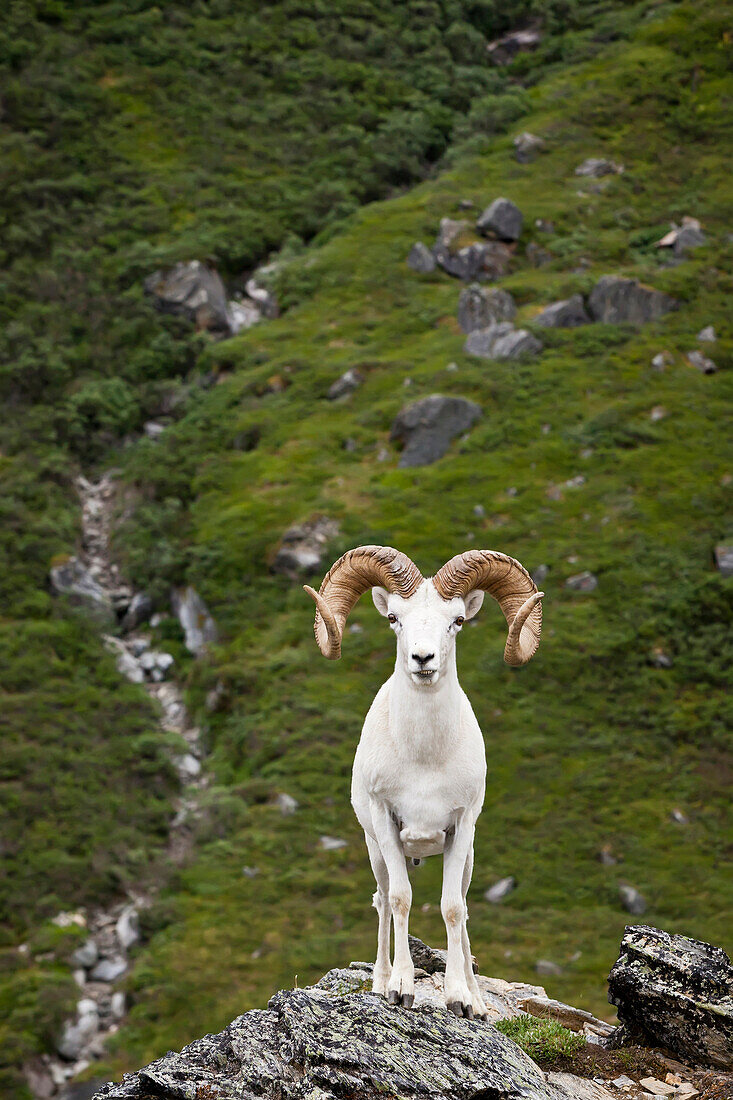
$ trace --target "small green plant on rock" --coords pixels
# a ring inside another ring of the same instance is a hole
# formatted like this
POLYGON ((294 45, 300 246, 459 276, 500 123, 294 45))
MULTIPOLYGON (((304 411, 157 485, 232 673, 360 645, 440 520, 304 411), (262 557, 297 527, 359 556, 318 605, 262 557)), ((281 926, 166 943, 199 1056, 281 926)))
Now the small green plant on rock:
POLYGON ((586 1047, 586 1041, 582 1036, 569 1030, 554 1020, 547 1018, 539 1018, 525 1014, 516 1017, 499 1021, 496 1025, 497 1029, 512 1040, 543 1067, 555 1065, 560 1062, 566 1063, 586 1047))

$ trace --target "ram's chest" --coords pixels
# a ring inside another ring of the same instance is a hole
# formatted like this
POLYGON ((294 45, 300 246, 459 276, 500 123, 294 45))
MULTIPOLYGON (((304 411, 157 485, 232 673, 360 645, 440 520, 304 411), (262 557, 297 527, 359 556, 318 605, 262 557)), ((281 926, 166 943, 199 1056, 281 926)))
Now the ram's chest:
POLYGON ((438 769, 413 765, 392 771, 378 780, 376 794, 384 798, 394 813, 400 827, 408 827, 427 832, 431 832, 448 829, 453 822, 455 811, 466 804, 466 777, 450 767, 438 769))

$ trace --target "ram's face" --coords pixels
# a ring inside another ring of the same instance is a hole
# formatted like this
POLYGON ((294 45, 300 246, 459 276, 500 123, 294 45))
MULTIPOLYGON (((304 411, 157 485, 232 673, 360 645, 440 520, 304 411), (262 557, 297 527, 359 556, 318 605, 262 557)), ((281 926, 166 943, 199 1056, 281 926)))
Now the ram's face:
POLYGON ((398 661, 415 685, 425 688, 437 685, 452 660, 456 637, 464 622, 477 613, 483 601, 483 591, 470 592, 465 598, 456 597, 450 600, 442 599, 430 580, 425 580, 409 600, 387 592, 384 588, 376 587, 371 590, 376 608, 388 621, 397 638, 398 661))

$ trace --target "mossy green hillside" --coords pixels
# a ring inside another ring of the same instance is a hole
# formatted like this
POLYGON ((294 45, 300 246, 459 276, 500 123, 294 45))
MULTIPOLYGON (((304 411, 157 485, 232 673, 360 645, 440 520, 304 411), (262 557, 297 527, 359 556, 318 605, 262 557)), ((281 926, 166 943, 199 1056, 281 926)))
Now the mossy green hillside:
MULTIPOLYGON (((116 1066, 137 1063, 263 1000, 275 985, 309 981, 331 965, 373 952, 372 879, 348 800, 349 769, 363 716, 392 662, 392 637, 366 601, 352 613, 363 632, 347 635, 341 664, 324 663, 311 640, 311 608, 297 583, 268 574, 278 535, 289 523, 326 513, 342 524, 332 555, 361 542, 387 542, 405 549, 427 574, 460 548, 479 544, 510 552, 530 568, 548 564, 545 630, 539 655, 519 673, 502 665, 503 619, 489 606, 459 640, 459 672, 486 736, 489 776, 470 903, 472 943, 484 971, 534 981, 536 959, 549 957, 563 972, 544 981, 552 994, 607 1015, 604 980, 628 916, 619 902, 618 885, 631 882, 647 897, 649 922, 729 945, 725 670, 730 587, 713 568, 712 548, 726 533, 725 496, 731 459, 724 441, 732 346, 727 312, 730 214, 718 102, 726 32, 714 7, 700 4, 658 13, 627 43, 612 44, 598 60, 556 74, 532 88, 523 126, 546 137, 549 151, 531 166, 515 163, 509 137, 485 141, 482 155, 462 158, 431 182, 354 214, 343 231, 283 269, 279 289, 291 306, 285 317, 212 349, 205 358, 220 379, 158 443, 140 443, 125 465, 145 504, 123 533, 127 561, 152 586, 161 574, 144 566, 155 545, 202 592, 222 627, 222 644, 190 671, 190 697, 207 729, 213 783, 198 858, 174 883, 130 985, 136 1004, 118 1040, 116 1066), (502 193, 524 210, 526 230, 513 272, 501 283, 515 295, 526 324, 543 304, 589 287, 605 272, 633 275, 676 296, 680 309, 644 329, 610 325, 543 333, 545 352, 525 363, 487 363, 465 357, 455 319, 459 285, 441 274, 418 277, 403 262, 413 240, 432 237, 441 216, 457 216, 462 198, 481 206, 502 193), (445 391, 478 400, 485 415, 468 436, 432 467, 401 470, 388 436, 393 417, 406 401, 445 391), (710 242, 678 266, 666 267, 654 244, 671 220, 689 212, 703 219, 710 242), (703 376, 684 359, 702 326, 714 324, 717 375, 703 376), (601 152, 625 164, 625 173, 590 184, 573 175, 579 161, 601 152), (325 399, 330 382, 355 365, 366 380, 350 399, 334 405, 325 399), (519 886, 499 907, 483 901, 483 889, 507 873, 519 886), (566 589, 566 578, 586 568, 598 577, 597 591, 584 596, 566 589), (553 254, 550 264, 535 270, 522 255, 531 238, 553 254), (270 800, 283 789, 302 803, 294 817, 284 818, 270 800), (349 845, 336 853, 319 849, 320 834, 341 835, 349 845), (234 441, 256 423, 260 442, 243 454, 234 441), (223 686, 219 711, 206 712, 203 697, 218 682, 223 686), (663 349, 675 357, 666 372, 653 371, 650 360, 663 349), (533 229, 536 217, 554 221, 551 237, 533 229), (619 862, 605 867, 597 856, 607 843, 619 862), (672 668, 654 666, 656 647, 672 657, 672 668), (682 827, 669 816, 677 807, 691 819, 682 827), (288 385, 270 393, 273 375, 288 385)), ((441 942, 439 860, 414 872, 413 928, 429 942, 441 942)))

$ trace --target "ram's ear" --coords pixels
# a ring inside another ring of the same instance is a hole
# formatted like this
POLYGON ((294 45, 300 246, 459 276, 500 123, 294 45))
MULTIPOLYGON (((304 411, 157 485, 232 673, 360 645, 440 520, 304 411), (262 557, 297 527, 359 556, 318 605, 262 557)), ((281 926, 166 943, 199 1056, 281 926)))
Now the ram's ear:
POLYGON ((389 594, 387 590, 380 586, 374 586, 371 590, 372 599, 379 614, 385 617, 388 615, 388 600, 389 594))
POLYGON ((476 589, 469 592, 464 599, 465 607, 465 619, 472 619, 478 612, 483 604, 485 593, 481 589, 476 589))

